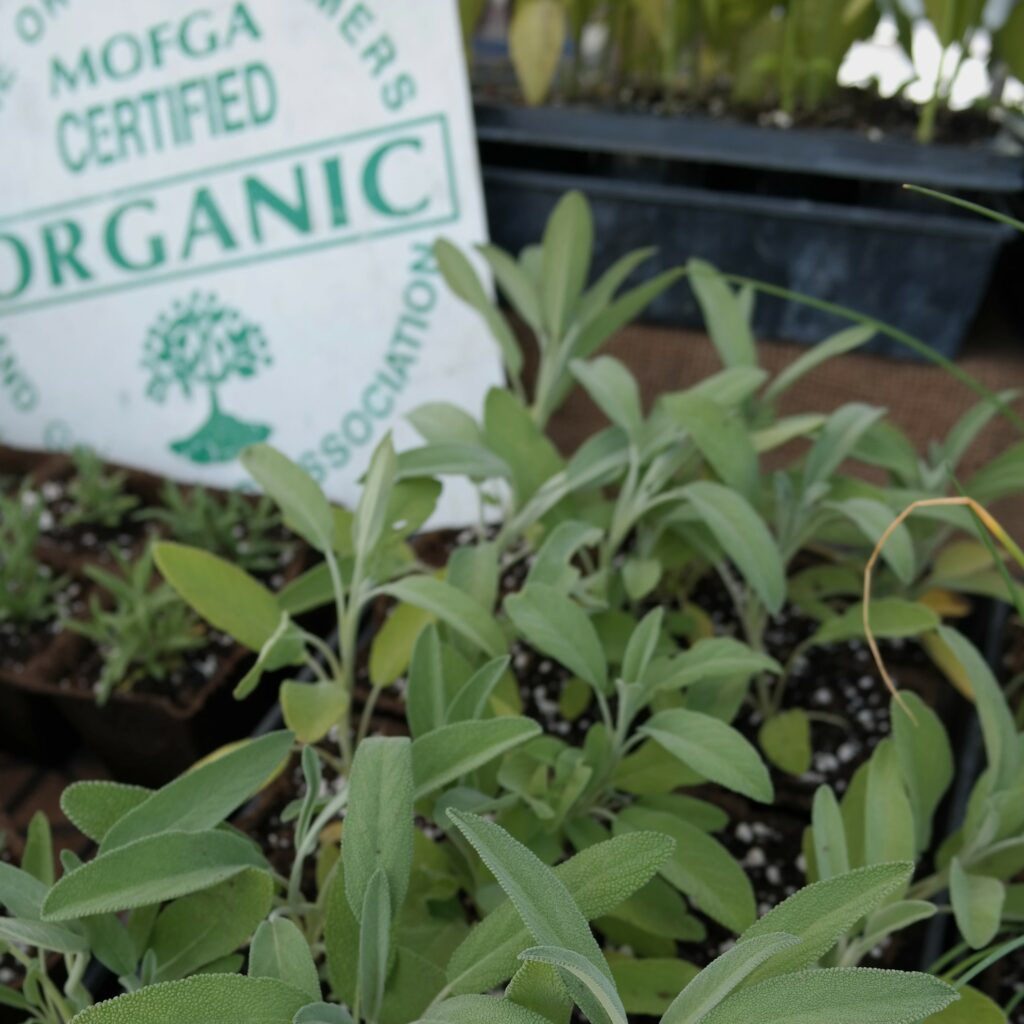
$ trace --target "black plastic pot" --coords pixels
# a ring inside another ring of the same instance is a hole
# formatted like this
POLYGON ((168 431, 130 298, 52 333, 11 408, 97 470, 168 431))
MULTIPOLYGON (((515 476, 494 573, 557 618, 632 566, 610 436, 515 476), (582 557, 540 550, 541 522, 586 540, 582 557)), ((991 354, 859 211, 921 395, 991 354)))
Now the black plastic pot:
MULTIPOLYGON (((901 141, 873 142, 852 132, 781 130, 690 117, 670 119, 579 110, 478 106, 476 113, 491 238, 513 252, 538 240, 551 207, 563 192, 574 187, 586 193, 595 211, 598 270, 632 247, 656 246, 659 269, 699 256, 727 272, 753 277, 866 313, 918 337, 947 357, 956 354, 986 291, 1000 249, 1013 232, 1009 228, 901 189, 904 182, 913 182, 999 206, 1024 189, 1024 160, 983 149, 924 147, 901 141)), ((755 327, 760 336, 816 344, 846 321, 803 305, 763 297, 758 300, 755 327)), ((648 311, 652 321, 699 326, 700 313, 690 290, 676 287, 660 298, 648 311)), ((881 337, 871 344, 874 351, 907 357, 908 349, 881 337)))

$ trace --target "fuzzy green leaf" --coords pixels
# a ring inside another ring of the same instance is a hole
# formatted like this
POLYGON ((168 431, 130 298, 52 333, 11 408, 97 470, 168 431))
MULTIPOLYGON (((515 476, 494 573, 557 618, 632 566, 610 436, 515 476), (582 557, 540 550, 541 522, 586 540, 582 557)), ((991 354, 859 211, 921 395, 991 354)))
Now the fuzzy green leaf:
POLYGON ((348 808, 342 840, 342 857, 347 898, 353 913, 360 919, 370 881, 376 871, 382 870, 387 879, 389 902, 395 914, 402 908, 409 885, 413 851, 413 760, 410 741, 403 738, 369 738, 359 745, 352 768, 348 808))
POLYGON ((763 519, 740 494, 722 485, 709 481, 698 481, 683 488, 683 495, 694 506, 701 520, 726 555, 736 566, 770 612, 775 614, 780 611, 785 599, 785 573, 778 547, 763 519))
POLYGON ((289 753, 293 738, 290 732, 278 731, 246 743, 190 771, 167 784, 120 818, 106 833, 100 851, 106 853, 139 839, 166 831, 198 831, 212 828, 224 821, 235 809, 259 790, 282 765, 289 753))
POLYGON ((418 737, 412 744, 412 759, 415 799, 419 800, 531 739, 541 733, 541 726, 531 719, 515 715, 485 720, 458 722, 443 726, 418 737))
MULTIPOLYGON (((610 981, 610 970, 583 914, 569 891, 553 870, 499 826, 480 817, 450 809, 449 816, 484 861, 506 893, 537 942, 566 949, 581 956, 610 981)), ((603 1021, 603 1007, 583 982, 565 978, 571 997, 591 1020, 603 1021)))
POLYGON ((805 971, 771 979, 742 989, 721 1003, 702 1020, 701 1024, 737 1024, 748 1021, 764 1024, 880 1024, 913 1024, 944 1008, 957 998, 955 990, 932 975, 899 971, 851 968, 805 971))
POLYGON ((318 551, 326 552, 332 549, 334 534, 334 517, 329 503, 323 492, 307 471, 270 445, 260 444, 245 449, 239 457, 243 467, 281 509, 288 526, 318 551))
POLYGON ((291 1024, 295 1015, 309 1000, 301 991, 277 980, 228 974, 202 974, 184 980, 152 985, 87 1008, 73 1018, 72 1024, 199 1024, 291 1024))
POLYGON ((740 943, 771 933, 783 933, 796 936, 800 941, 763 965, 755 976, 758 980, 800 969, 816 962, 861 918, 876 908, 905 885, 913 873, 913 862, 873 865, 806 886, 767 913, 741 936, 740 943))
POLYGON ((273 896, 273 881, 266 871, 246 870, 227 881, 207 890, 176 900, 160 911, 148 944, 156 959, 156 972, 153 980, 159 982, 177 980, 241 948, 270 910, 273 896))
POLYGON ((410 576, 380 588, 380 592, 428 611, 472 643, 491 658, 504 655, 507 646, 504 634, 491 614, 467 594, 452 585, 429 576, 410 576))
POLYGON ((795 935, 768 932, 738 944, 717 958, 683 989, 665 1012, 660 1024, 695 1024, 703 1019, 764 963, 781 952, 796 945, 799 941, 795 935))
POLYGON ((654 714, 638 732, 651 738, 671 754, 708 779, 764 803, 772 802, 773 787, 767 770, 756 750, 737 730, 713 717, 683 709, 671 709, 654 714))
POLYGON ((100 843, 115 823, 150 797, 154 791, 143 787, 99 780, 89 780, 70 784, 61 794, 60 805, 63 812, 79 831, 96 843, 100 843))
POLYGON ((301 990, 313 1001, 319 1000, 322 996, 317 970, 307 941, 294 922, 286 918, 278 917, 261 924, 253 937, 249 953, 248 973, 250 977, 277 979, 301 990))
POLYGON ((89 915, 120 911, 173 899, 212 887, 251 867, 265 869, 267 865, 259 851, 250 841, 240 835, 224 831, 200 831, 196 832, 166 832, 140 839, 101 855, 61 878, 50 891, 43 905, 44 919, 52 921, 66 921, 89 915))
MULTIPOLYGON (((673 852, 675 845, 669 836, 647 832, 631 832, 591 846, 555 868, 555 874, 566 888, 585 917, 590 920, 607 915, 651 880, 673 852)), ((506 900, 474 928, 453 954, 447 968, 448 979, 454 992, 484 992, 508 979, 515 970, 518 954, 530 944, 530 933, 524 926, 513 905, 506 900)))
POLYGON ((608 689, 607 665, 601 641, 590 618, 577 603, 553 587, 542 584, 531 584, 505 600, 505 609, 516 628, 529 643, 543 653, 559 662, 601 693, 606 693, 608 689))
POLYGON ((154 543, 152 548, 154 560, 161 574, 182 599, 209 623, 251 650, 259 651, 274 634, 281 619, 281 610, 273 594, 245 570, 207 551, 174 542, 162 541, 154 543))

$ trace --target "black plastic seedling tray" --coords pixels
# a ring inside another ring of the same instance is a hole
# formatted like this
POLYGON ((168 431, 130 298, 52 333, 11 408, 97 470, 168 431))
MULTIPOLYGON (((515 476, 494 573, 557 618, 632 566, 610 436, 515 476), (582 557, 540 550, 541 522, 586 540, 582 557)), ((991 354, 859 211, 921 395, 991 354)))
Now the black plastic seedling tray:
MULTIPOLYGON (((866 313, 919 338, 945 356, 955 356, 985 294, 999 252, 1013 230, 901 189, 907 181, 998 205, 1024 190, 1024 161, 986 149, 923 147, 900 141, 878 142, 844 131, 783 131, 692 117, 672 119, 574 110, 479 106, 477 120, 491 237, 513 251, 538 239, 554 201, 569 188, 585 191, 595 210, 598 269, 632 247, 656 245, 659 269, 699 256, 727 272, 756 278, 866 313)), ((755 326, 761 336, 814 344, 846 322, 809 306, 765 297, 757 303, 755 326)), ((697 326, 702 320, 690 290, 679 286, 660 297, 648 312, 655 322, 697 326)), ((909 351, 888 338, 877 338, 871 350, 904 357, 909 351)))

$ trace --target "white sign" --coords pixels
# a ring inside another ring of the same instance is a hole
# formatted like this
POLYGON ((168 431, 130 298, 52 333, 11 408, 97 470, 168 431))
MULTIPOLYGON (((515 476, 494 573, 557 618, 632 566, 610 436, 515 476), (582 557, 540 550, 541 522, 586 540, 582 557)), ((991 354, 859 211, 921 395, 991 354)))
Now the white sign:
POLYGON ((351 500, 373 445, 392 427, 399 446, 414 440, 401 415, 425 401, 450 400, 478 413, 486 388, 500 381, 498 358, 474 315, 444 289, 430 251, 439 234, 465 246, 485 240, 484 215, 455 0, 0 0, 0 437, 8 443, 52 447, 86 443, 119 461, 187 480, 223 485, 242 482, 236 456, 247 444, 266 439, 303 464, 338 500, 351 500))

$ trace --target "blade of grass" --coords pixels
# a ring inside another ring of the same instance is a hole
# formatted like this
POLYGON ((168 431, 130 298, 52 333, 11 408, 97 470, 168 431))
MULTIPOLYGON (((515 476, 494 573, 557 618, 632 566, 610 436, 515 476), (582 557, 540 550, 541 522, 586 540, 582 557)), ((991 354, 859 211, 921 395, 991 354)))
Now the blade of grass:
POLYGON ((973 212, 992 220, 1005 224, 1024 234, 1024 222, 981 205, 946 193, 921 186, 912 184, 903 184, 903 189, 930 197, 973 212))
MULTIPOLYGON (((961 383, 987 401, 1020 432, 1024 435, 1024 419, 1015 412, 992 391, 974 377, 960 368, 951 360, 935 351, 924 342, 910 334, 851 308, 745 276, 723 273, 721 277, 733 284, 747 286, 765 294, 795 302, 871 327, 878 333, 890 338, 928 360, 940 366, 961 383)), ((700 273, 687 267, 686 274, 700 273)))

